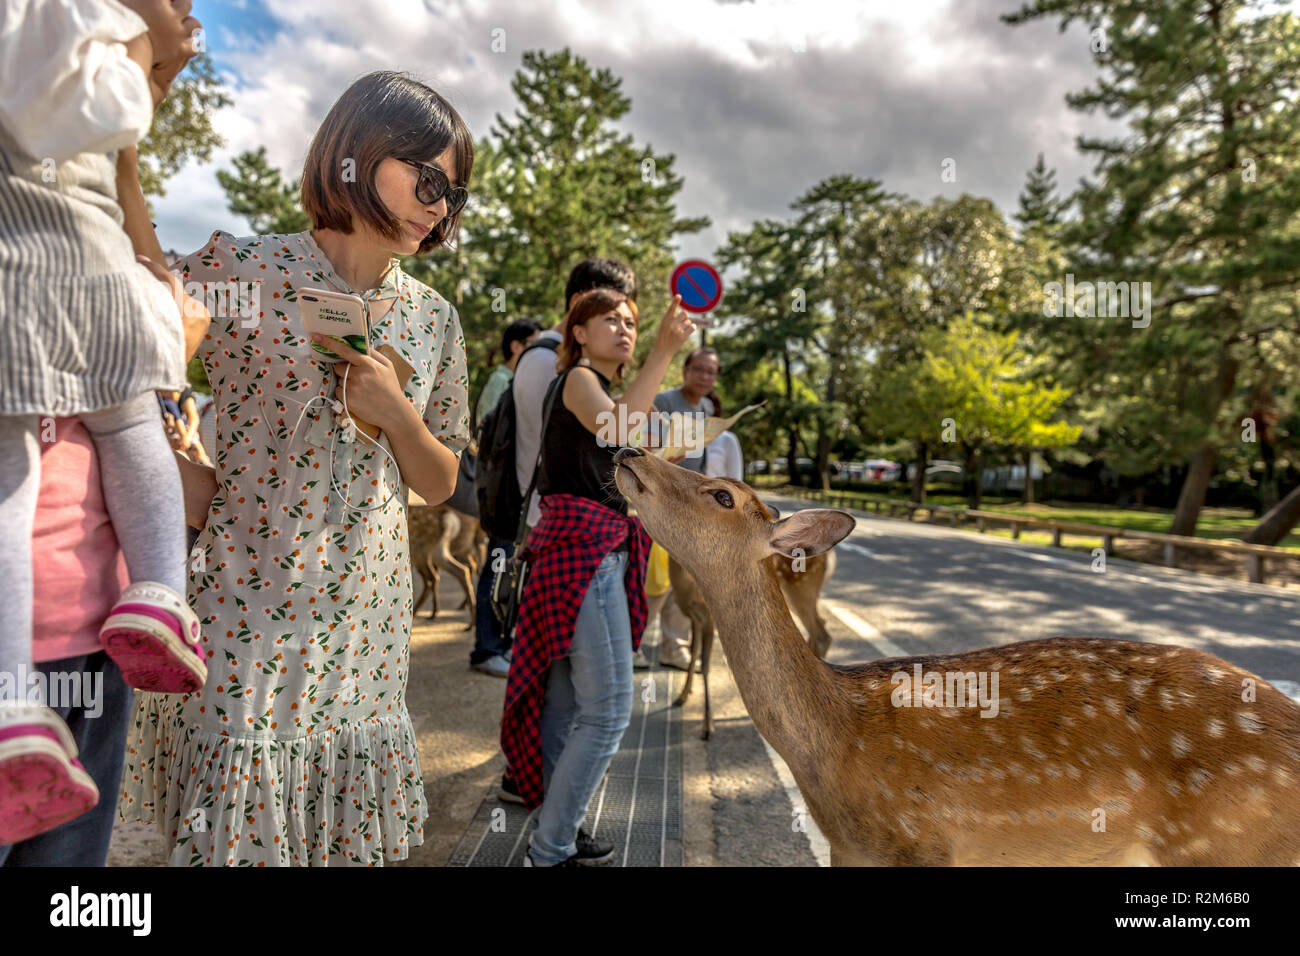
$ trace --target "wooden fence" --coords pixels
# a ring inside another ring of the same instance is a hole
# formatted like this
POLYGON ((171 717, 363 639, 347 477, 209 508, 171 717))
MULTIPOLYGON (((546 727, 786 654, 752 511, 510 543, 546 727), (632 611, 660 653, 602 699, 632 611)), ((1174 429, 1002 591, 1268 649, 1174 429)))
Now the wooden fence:
POLYGON ((1175 567, 1179 550, 1201 550, 1246 557, 1249 581, 1264 584, 1267 560, 1300 561, 1300 551, 1231 540, 1216 540, 1133 530, 955 507, 916 503, 882 496, 854 495, 838 492, 788 486, 771 490, 777 493, 824 504, 915 520, 919 512, 925 512, 931 523, 945 522, 954 527, 973 522, 981 534, 991 525, 1010 526, 1012 538, 1019 538, 1022 529, 1046 530, 1051 533, 1053 547, 1061 547, 1063 536, 1101 538, 1106 553, 1111 554, 1117 539, 1155 542, 1162 545, 1165 566, 1175 567))

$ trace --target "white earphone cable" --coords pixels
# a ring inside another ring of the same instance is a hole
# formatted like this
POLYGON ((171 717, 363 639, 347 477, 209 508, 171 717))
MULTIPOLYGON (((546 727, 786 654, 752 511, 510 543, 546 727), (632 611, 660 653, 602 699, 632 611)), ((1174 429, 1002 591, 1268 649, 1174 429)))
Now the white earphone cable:
MULTIPOLYGON (((330 455, 329 464, 331 489, 343 500, 345 507, 361 513, 367 513, 385 508, 397 493, 399 482, 381 504, 366 508, 352 506, 346 493, 338 486, 334 471, 336 445, 338 438, 337 429, 331 429, 330 455)), ((368 436, 357 427, 348 410, 346 398, 346 381, 350 366, 343 373, 343 390, 342 411, 353 435, 359 435, 382 452, 391 462, 400 475, 400 468, 395 458, 382 444, 368 436)), ((305 403, 290 399, 303 407, 287 441, 292 442, 309 408, 318 401, 324 402, 327 410, 339 404, 338 400, 324 395, 317 395, 305 403)))

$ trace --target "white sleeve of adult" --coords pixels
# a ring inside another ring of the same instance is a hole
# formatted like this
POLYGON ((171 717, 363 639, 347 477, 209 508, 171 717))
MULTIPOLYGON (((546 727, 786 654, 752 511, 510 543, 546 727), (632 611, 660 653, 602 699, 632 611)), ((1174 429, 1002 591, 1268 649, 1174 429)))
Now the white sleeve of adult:
MULTIPOLYGON (((521 495, 526 491, 531 480, 541 446, 542 410, 547 389, 556 376, 554 369, 556 353, 547 349, 538 348, 522 356, 516 367, 511 387, 514 393, 516 413, 516 477, 521 495)), ((527 524, 533 527, 540 519, 539 495, 535 489, 528 505, 529 513, 527 524)))
POLYGON ((144 70, 127 56, 124 42, 146 32, 147 26, 137 14, 113 0, 6 0, 0 7, 0 62, 5 63, 6 80, 0 88, 0 123, 31 157, 61 162, 83 152, 114 152, 138 142, 149 131, 153 115, 152 97, 144 70))
POLYGON ((738 438, 732 433, 730 443, 728 443, 726 473, 728 477, 740 481, 744 481, 744 467, 742 450, 738 438))

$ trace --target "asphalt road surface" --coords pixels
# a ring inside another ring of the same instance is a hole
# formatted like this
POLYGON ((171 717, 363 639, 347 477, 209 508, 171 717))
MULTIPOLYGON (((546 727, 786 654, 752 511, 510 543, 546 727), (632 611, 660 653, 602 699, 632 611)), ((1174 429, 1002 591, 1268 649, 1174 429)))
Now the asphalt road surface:
MULTIPOLYGON (((859 514, 856 530, 838 546, 838 568, 823 594, 824 612, 833 641, 828 660, 842 664, 898 655, 948 653, 1053 636, 1088 636, 1174 644, 1204 650, 1259 675, 1300 700, 1300 596, 1280 589, 1113 559, 1099 569, 1089 554, 1026 546, 1016 542, 931 525, 859 514)), ((709 764, 721 773, 730 763, 730 747, 753 756, 757 732, 750 723, 709 743, 709 764)), ((771 811, 760 831, 769 834, 799 813, 801 802, 788 774, 782 782, 788 804, 771 811)), ((824 843, 809 820, 808 847, 818 864, 828 863, 824 843)), ((763 496, 786 514, 811 505, 791 499, 763 496)), ((729 830, 728 807, 722 800, 714 803, 715 829, 729 830)), ((810 863, 802 846, 784 862, 797 865, 810 863)), ((756 745, 768 751, 778 777, 786 773, 783 764, 759 739, 756 745)), ((745 862, 720 855, 718 863, 745 862)))

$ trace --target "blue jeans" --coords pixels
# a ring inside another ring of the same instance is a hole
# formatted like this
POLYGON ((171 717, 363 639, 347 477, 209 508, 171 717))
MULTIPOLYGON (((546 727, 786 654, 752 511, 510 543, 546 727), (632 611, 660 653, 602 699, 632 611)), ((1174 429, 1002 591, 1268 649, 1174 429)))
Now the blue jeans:
POLYGON ((67 723, 79 751, 78 758, 100 791, 99 802, 88 812, 58 827, 16 844, 0 845, 0 866, 105 866, 118 802, 132 702, 132 690, 124 681, 116 664, 103 651, 92 654, 37 664, 41 672, 81 672, 87 674, 103 673, 101 699, 102 712, 91 717, 85 707, 59 707, 53 708, 67 723))
POLYGON ((561 863, 576 853, 576 836, 590 802, 630 722, 633 699, 632 638, 624 581, 629 555, 626 551, 610 553, 601 561, 584 597, 567 657, 552 661, 541 716, 545 798, 538 815, 538 826, 530 841, 531 855, 538 864, 561 863))
POLYGON ((486 556, 476 587, 475 644, 470 656, 471 667, 496 655, 503 655, 509 651, 512 643, 510 635, 503 635, 500 624, 492 608, 491 593, 495 576, 494 565, 498 563, 498 549, 504 552, 503 560, 508 560, 514 555, 514 541, 489 538, 486 556))

